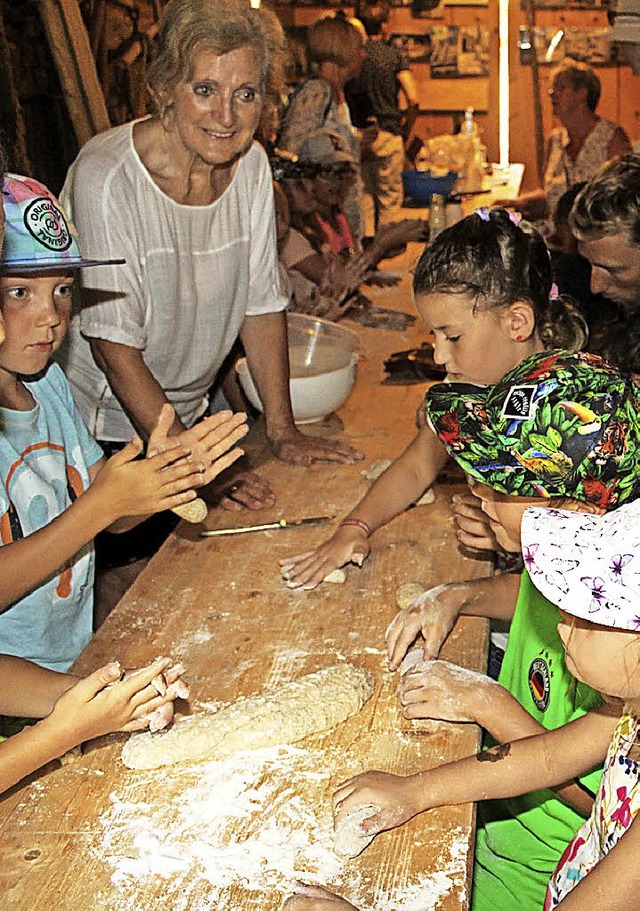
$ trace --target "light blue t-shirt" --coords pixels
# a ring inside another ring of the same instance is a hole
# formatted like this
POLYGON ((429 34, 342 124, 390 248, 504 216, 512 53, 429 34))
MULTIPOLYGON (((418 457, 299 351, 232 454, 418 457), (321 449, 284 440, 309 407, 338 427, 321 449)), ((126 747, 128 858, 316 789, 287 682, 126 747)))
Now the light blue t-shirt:
MULTIPOLYGON (((37 404, 31 411, 22 411, 0 408, 0 544, 5 545, 23 538, 45 526, 66 509, 89 485, 88 469, 103 457, 102 450, 91 437, 75 406, 67 380, 59 366, 51 363, 43 376, 32 382, 24 382, 37 404)), ((66 671, 91 638, 92 626, 94 570, 94 549, 91 541, 63 568, 22 599, 0 614, 0 653, 23 657, 43 666, 60 671, 66 671)))

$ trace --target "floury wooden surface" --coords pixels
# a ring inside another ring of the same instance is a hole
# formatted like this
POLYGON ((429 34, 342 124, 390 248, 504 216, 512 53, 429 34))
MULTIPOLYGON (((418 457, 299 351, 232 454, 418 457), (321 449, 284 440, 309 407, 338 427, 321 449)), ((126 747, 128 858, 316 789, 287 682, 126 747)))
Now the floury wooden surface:
MULTIPOLYGON (((0 802, 0 908, 12 911, 108 911, 277 910, 295 877, 327 881, 366 911, 449 911, 467 908, 475 815, 471 806, 433 810, 394 832, 382 834, 357 860, 331 864, 329 795, 339 782, 372 766, 403 774, 474 752, 479 742, 476 726, 424 722, 418 731, 402 719, 395 693, 397 678, 386 670, 383 632, 395 613, 395 590, 402 582, 419 581, 426 585, 487 574, 487 564, 460 555, 452 533, 450 499, 454 487, 438 487, 435 504, 410 510, 373 536, 373 554, 361 568, 350 567, 345 585, 324 585, 309 594, 288 590, 281 580, 276 560, 313 546, 327 535, 328 528, 299 528, 204 540, 183 523, 102 627, 75 666, 83 673, 116 656, 127 666, 141 665, 159 654, 170 654, 188 665, 193 709, 212 708, 347 658, 373 672, 377 691, 361 713, 332 731, 303 742, 300 749, 257 761, 246 773, 244 792, 253 793, 254 812, 240 812, 236 793, 223 841, 251 843, 269 819, 292 828, 285 845, 275 849, 282 856, 297 843, 314 842, 314 863, 305 855, 287 871, 268 874, 266 858, 254 868, 250 847, 240 857, 238 874, 222 886, 221 859, 212 847, 212 819, 238 776, 213 764, 132 773, 120 763, 121 734, 90 745, 83 759, 63 767, 52 764, 0 802)), ((349 438, 366 452, 365 462, 351 466, 316 465, 305 469, 268 462, 260 468, 278 494, 276 509, 258 514, 263 519, 344 514, 368 489, 360 471, 374 459, 397 455, 412 436, 421 386, 381 386, 382 360, 392 352, 416 345, 424 335, 417 325, 403 333, 357 328, 362 341, 359 374, 354 392, 341 414, 349 438)), ((443 655, 472 669, 484 668, 487 629, 481 620, 459 622, 443 655)), ((401 288, 370 293, 377 304, 409 309, 409 280, 401 288)), ((252 523, 257 514, 214 513, 209 516, 209 528, 252 523)))

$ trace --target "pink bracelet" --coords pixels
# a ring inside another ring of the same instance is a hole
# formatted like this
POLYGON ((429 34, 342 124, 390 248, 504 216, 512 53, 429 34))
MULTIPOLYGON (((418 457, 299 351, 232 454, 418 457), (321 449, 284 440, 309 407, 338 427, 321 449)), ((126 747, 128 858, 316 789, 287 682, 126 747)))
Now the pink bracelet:
POLYGON ((352 526, 358 527, 364 532, 366 537, 369 537, 372 533, 370 528, 367 523, 362 520, 358 518, 353 517, 349 517, 344 519, 340 522, 339 527, 352 526))

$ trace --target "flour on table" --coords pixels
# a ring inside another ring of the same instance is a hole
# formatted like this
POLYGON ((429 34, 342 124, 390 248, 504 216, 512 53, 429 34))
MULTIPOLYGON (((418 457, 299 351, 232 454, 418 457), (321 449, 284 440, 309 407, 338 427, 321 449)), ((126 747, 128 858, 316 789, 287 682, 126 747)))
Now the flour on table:
POLYGON ((133 769, 149 769, 185 761, 193 761, 205 758, 222 759, 242 751, 296 742, 312 734, 326 731, 360 710, 374 692, 373 677, 364 669, 348 663, 328 667, 271 690, 238 701, 214 714, 198 714, 185 718, 166 732, 135 734, 125 744, 122 753, 123 764, 133 769))
POLYGON ((464 908, 466 899, 464 885, 468 849, 461 829, 436 833, 443 861, 438 870, 424 871, 408 860, 391 880, 383 862, 374 881, 355 861, 349 862, 335 854, 329 796, 336 781, 345 777, 344 755, 329 749, 285 746, 247 752, 227 759, 131 776, 131 781, 110 794, 111 807, 101 816, 92 854, 110 871, 111 887, 103 892, 103 907, 111 911, 147 911, 160 905, 164 911, 238 911, 239 907, 261 911, 279 907, 285 896, 292 892, 296 880, 325 885, 344 895, 362 911, 438 911, 445 896, 453 907, 464 908))

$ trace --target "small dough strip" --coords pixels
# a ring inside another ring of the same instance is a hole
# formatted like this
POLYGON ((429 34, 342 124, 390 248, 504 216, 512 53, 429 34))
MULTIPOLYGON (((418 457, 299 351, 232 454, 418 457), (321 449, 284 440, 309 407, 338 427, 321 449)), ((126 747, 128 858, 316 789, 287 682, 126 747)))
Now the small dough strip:
POLYGON ((372 675, 362 668, 348 663, 328 667, 271 690, 242 699, 214 714, 203 713, 188 717, 165 732, 133 734, 123 747, 122 762, 131 769, 149 769, 181 762, 205 759, 223 759, 242 751, 297 742, 312 734, 326 731, 359 711, 373 694, 374 686, 372 675))

